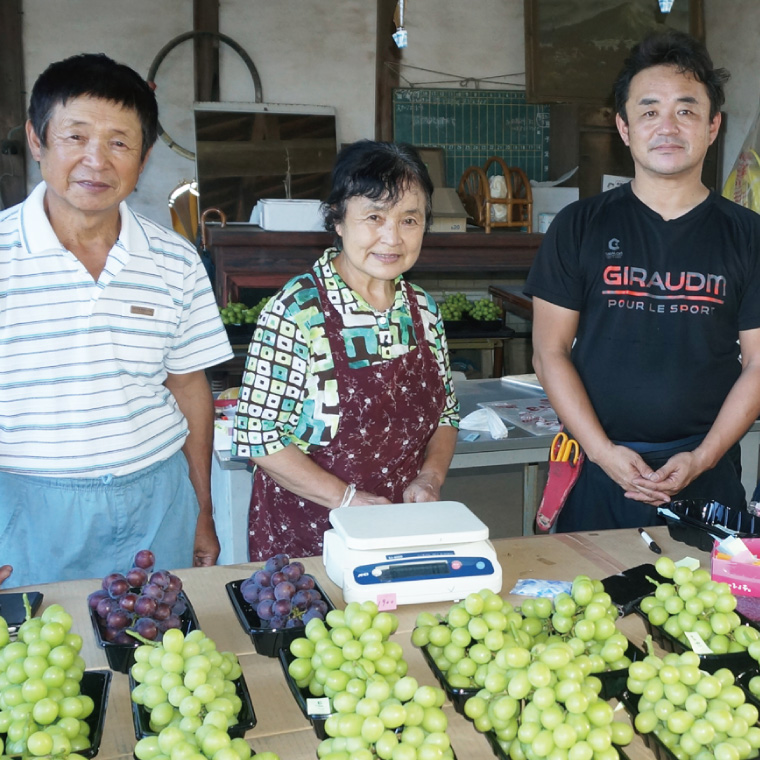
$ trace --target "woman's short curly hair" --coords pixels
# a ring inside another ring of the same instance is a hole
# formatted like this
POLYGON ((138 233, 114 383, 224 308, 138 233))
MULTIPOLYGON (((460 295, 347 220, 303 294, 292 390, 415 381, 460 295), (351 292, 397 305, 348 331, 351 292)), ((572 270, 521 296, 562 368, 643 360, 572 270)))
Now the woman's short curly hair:
POLYGON ((332 185, 330 193, 322 208, 326 230, 336 233, 336 226, 344 221, 348 201, 354 197, 364 197, 373 200, 396 202, 410 187, 419 186, 425 196, 425 231, 429 229, 432 219, 432 202, 433 184, 425 164, 416 149, 409 144, 360 140, 345 147, 338 153, 332 174, 332 185))

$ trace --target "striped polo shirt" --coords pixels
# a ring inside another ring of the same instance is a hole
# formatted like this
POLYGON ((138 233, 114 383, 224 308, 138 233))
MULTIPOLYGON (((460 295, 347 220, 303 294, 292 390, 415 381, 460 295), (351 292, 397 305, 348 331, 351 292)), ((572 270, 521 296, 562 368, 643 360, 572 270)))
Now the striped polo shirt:
POLYGON ((120 204, 121 231, 97 283, 73 254, 61 246, 44 212, 45 183, 39 184, 24 203, 0 213, 0 470, 50 477, 94 477, 129 474, 166 459, 182 447, 189 428, 172 395, 163 384, 168 373, 181 374, 211 367, 233 356, 207 276, 196 250, 183 238, 120 204))

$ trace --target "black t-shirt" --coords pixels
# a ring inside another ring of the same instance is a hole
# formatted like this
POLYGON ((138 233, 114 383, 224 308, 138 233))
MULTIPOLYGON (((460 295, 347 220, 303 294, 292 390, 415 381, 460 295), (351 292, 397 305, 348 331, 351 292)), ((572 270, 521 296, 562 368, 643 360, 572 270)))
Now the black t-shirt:
POLYGON ((738 331, 760 328, 760 215, 712 193, 705 201, 682 217, 667 222, 635 196, 629 184, 577 202, 560 212, 547 233, 528 277, 524 292, 581 314, 572 358, 606 434, 613 440, 648 442, 671 441, 708 431, 740 371, 738 331))

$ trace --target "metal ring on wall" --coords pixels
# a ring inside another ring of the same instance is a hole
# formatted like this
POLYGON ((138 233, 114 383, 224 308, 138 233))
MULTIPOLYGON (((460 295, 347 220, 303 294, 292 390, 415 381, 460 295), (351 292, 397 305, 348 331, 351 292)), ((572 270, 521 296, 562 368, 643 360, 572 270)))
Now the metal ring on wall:
MULTIPOLYGON (((187 40, 202 37, 213 37, 227 44, 242 58, 252 77, 255 93, 254 102, 262 102, 262 87, 260 78, 254 62, 241 45, 228 36, 217 32, 209 31, 191 31, 179 35, 166 44, 155 57, 148 71, 147 80, 150 85, 155 87, 155 76, 160 64, 172 49, 187 40)), ((158 133, 162 140, 173 150, 188 160, 194 161, 196 156, 194 152, 185 148, 172 139, 158 121, 158 133)))

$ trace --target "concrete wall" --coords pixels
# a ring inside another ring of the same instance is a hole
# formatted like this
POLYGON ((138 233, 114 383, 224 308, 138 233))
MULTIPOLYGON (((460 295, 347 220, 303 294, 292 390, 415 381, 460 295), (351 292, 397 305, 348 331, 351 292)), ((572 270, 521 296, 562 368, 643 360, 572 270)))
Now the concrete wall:
MULTIPOLYGON (((219 29, 243 46, 255 62, 262 81, 264 101, 335 106, 341 143, 374 135, 374 94, 376 18, 375 3, 365 0, 221 0, 219 29)), ((405 22, 410 36, 401 71, 402 83, 457 87, 465 80, 481 80, 481 86, 524 85, 523 0, 479 0, 475 4, 452 0, 417 0, 409 6, 405 22)), ((49 62, 81 51, 102 51, 146 74, 157 52, 173 37, 192 28, 192 0, 24 0, 24 37, 27 90, 49 62)), ((725 147, 725 171, 730 170, 757 108, 760 87, 760 47, 756 43, 760 14, 758 0, 704 0, 708 44, 716 62, 733 71, 727 99, 728 129, 725 147)), ((192 149, 192 44, 187 42, 174 49, 161 64, 157 78, 162 124, 176 141, 192 149)), ((134 207, 162 222, 169 223, 168 194, 182 179, 194 177, 194 164, 158 142, 132 202, 134 207)), ((221 57, 221 99, 241 101, 253 100, 253 88, 248 72, 236 54, 223 45, 221 57)), ((40 177, 30 160, 30 186, 40 177)))

